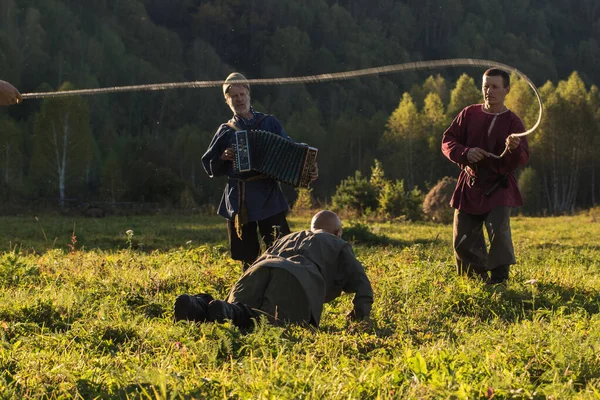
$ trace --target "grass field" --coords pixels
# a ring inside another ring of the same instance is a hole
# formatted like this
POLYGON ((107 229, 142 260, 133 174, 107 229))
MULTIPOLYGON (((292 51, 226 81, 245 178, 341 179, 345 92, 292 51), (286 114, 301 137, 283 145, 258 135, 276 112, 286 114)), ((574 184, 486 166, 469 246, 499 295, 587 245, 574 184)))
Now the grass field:
MULTIPOLYGON (((536 219, 513 218, 513 232, 518 261, 507 286, 490 286, 455 275, 452 264, 451 227, 428 224, 392 223, 370 224, 384 245, 356 244, 355 251, 371 278, 376 298, 370 323, 347 323, 344 317, 351 307, 351 295, 344 296, 325 307, 320 330, 273 327, 262 323, 249 335, 228 324, 172 323, 172 304, 177 294, 207 292, 221 299, 241 272, 239 265, 228 258, 224 223, 219 217, 193 216, 111 217, 100 219, 32 215, 0 218, 0 398, 228 398, 251 399, 492 398, 600 398, 600 224, 585 216, 536 219)), ((307 226, 309 216, 291 218, 294 231, 307 226)))

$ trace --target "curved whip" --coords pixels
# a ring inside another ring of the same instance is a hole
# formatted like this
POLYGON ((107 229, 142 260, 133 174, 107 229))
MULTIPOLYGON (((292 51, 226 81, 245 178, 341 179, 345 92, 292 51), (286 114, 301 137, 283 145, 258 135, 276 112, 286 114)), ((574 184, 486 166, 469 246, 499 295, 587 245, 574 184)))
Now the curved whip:
MULTIPOLYGON (((406 63, 342 72, 295 77, 252 79, 241 81, 232 80, 227 82, 231 84, 242 83, 253 85, 309 84, 352 79, 361 77, 413 70, 447 67, 465 66, 488 67, 496 67, 514 73, 527 82, 534 92, 539 104, 539 113, 537 121, 532 128, 524 132, 511 134, 514 138, 528 135, 538 128, 542 118, 543 106, 540 95, 536 86, 525 74, 512 66, 489 60, 465 58, 450 59, 410 62, 406 63)), ((108 87, 104 88, 73 90, 52 92, 22 93, 22 99, 47 98, 54 98, 72 96, 78 96, 137 91, 153 91, 186 88, 200 88, 217 87, 224 84, 225 80, 215 81, 196 81, 108 87)), ((502 158, 508 150, 508 145, 500 156, 488 152, 488 155, 495 158, 502 158)))

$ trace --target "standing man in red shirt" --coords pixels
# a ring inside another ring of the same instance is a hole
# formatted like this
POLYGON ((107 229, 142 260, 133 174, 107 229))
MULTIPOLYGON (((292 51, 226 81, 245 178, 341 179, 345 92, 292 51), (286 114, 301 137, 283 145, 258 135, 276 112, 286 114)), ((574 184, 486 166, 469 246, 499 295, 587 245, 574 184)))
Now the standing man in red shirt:
POLYGON ((508 279, 510 266, 516 263, 510 228, 510 208, 522 206, 522 200, 514 174, 516 169, 526 163, 529 158, 529 150, 526 138, 512 137, 511 134, 525 131, 524 125, 518 116, 507 108, 504 103, 506 95, 510 92, 510 77, 508 72, 493 67, 483 73, 482 92, 485 100, 484 104, 471 105, 463 109, 444 133, 442 141, 442 153, 462 169, 450 205, 455 208, 453 234, 453 242, 457 272, 471 276, 479 276, 489 284, 502 283, 508 279), (508 145, 508 152, 502 159, 495 159, 488 154, 500 154, 508 145), (486 228, 490 245, 488 252, 482 228, 484 223, 486 228))

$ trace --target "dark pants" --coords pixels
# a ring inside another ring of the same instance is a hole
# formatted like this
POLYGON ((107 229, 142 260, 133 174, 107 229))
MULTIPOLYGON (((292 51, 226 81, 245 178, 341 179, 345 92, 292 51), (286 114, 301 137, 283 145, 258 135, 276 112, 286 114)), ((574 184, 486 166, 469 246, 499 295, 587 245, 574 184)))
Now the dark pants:
POLYGON ((293 274, 282 268, 266 266, 259 264, 248 271, 236 282, 227 299, 228 303, 240 302, 250 307, 261 314, 265 315, 270 322, 274 324, 285 322, 292 323, 307 324, 311 322, 311 308, 305 292, 299 281, 293 274))
POLYGON ((228 319, 242 329, 252 328, 254 324, 252 320, 264 315, 270 323, 277 325, 285 323, 294 323, 304 325, 310 324, 317 326, 312 317, 311 307, 304 289, 296 277, 284 268, 272 267, 259 263, 249 270, 235 283, 226 301, 214 300, 209 294, 201 294, 193 296, 185 294, 177 297, 174 308, 174 315, 175 321, 186 320, 197 322, 223 322, 228 319))
POLYGON ((287 210, 279 213, 260 221, 252 221, 243 225, 242 230, 242 239, 239 238, 236 231, 234 221, 227 219, 227 227, 231 253, 231 257, 235 260, 240 260, 249 265, 255 261, 261 253, 260 238, 264 241, 266 248, 270 247, 276 239, 273 226, 279 226, 278 231, 279 236, 284 236, 290 233, 290 229, 286 219, 287 210))
POLYGON ((479 215, 468 214, 455 209, 454 218, 453 239, 456 264, 458 273, 473 275, 477 274, 485 277, 490 270, 492 280, 503 280, 508 278, 510 265, 516 263, 510 227, 510 207, 496 207, 487 213, 479 215), (488 252, 483 232, 484 223, 486 228, 490 245, 488 252))

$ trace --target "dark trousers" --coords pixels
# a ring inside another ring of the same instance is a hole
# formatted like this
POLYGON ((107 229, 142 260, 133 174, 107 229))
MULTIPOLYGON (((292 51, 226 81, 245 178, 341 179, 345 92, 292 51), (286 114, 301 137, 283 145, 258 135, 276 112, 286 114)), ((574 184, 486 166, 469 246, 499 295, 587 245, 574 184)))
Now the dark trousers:
POLYGON ((240 260, 249 265, 255 261, 261 253, 260 238, 264 241, 266 248, 270 247, 277 238, 275 235, 284 236, 290 233, 290 229, 286 219, 287 210, 260 221, 252 221, 243 225, 242 230, 242 239, 239 238, 236 231, 234 221, 227 219, 227 227, 231 253, 231 257, 235 260, 240 260), (279 226, 276 234, 274 226, 279 226))
POLYGON ((310 303, 307 298, 306 293, 298 280, 293 274, 282 268, 265 266, 261 263, 255 266, 244 274, 236 283, 232 289, 227 299, 229 303, 239 302, 251 307, 259 315, 263 313, 272 324, 279 324, 283 322, 303 324, 307 324, 312 321, 310 303))
POLYGON ((458 273, 486 276, 488 271, 491 271, 491 279, 508 279, 510 265, 516 263, 510 227, 510 207, 496 207, 487 213, 479 215, 468 214, 455 209, 454 218, 453 239, 456 264, 458 273), (488 252, 483 232, 483 224, 485 226, 490 244, 488 252))

